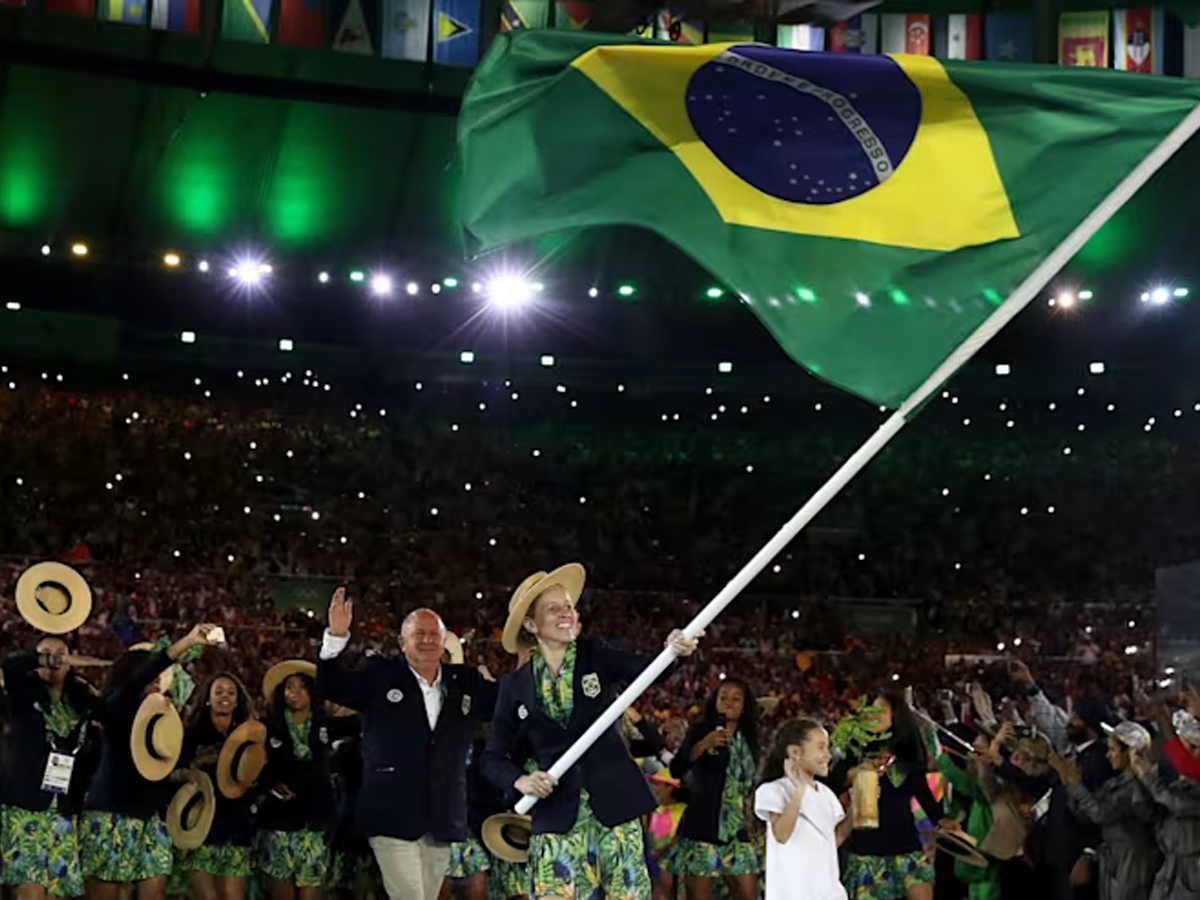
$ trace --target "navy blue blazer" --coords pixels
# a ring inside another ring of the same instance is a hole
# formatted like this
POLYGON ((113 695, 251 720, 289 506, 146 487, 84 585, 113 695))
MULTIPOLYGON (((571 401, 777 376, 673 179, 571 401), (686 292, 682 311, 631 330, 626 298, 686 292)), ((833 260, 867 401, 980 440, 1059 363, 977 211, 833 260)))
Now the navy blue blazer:
POLYGON ((366 837, 384 836, 412 841, 428 834, 438 842, 462 841, 468 837, 466 790, 466 758, 480 723, 491 720, 498 688, 470 666, 441 664, 443 704, 435 729, 430 730, 421 687, 404 657, 367 657, 354 666, 340 657, 318 662, 317 694, 360 713, 362 725, 363 778, 356 806, 356 827, 366 837))
MULTIPOLYGON (((670 767, 671 774, 682 781, 687 775, 688 803, 678 827, 678 837, 697 840, 715 844, 719 843, 721 805, 730 753, 726 746, 704 754, 696 760, 690 759, 694 746, 722 723, 702 720, 691 725, 677 754, 673 757, 670 767)), ((750 840, 747 833, 739 836, 739 840, 750 840)))
POLYGON ((107 688, 100 698, 96 713, 101 725, 101 747, 99 767, 87 793, 84 808, 112 813, 145 820, 163 812, 177 786, 166 780, 159 782, 148 781, 138 771, 132 760, 130 741, 134 720, 147 686, 173 663, 164 650, 152 653, 125 683, 107 688))
POLYGON ((265 793, 260 802, 257 823, 261 830, 292 832, 304 830, 331 831, 335 823, 336 809, 330 762, 333 744, 342 739, 356 735, 361 731, 358 716, 331 717, 313 712, 308 739, 309 759, 298 759, 283 713, 274 712, 265 719, 268 736, 267 766, 259 779, 259 786, 265 793))
POLYGON ((3 668, 7 690, 6 716, 11 727, 0 758, 3 767, 0 785, 0 803, 32 811, 46 811, 55 795, 41 789, 50 751, 74 755, 76 759, 68 794, 59 798, 58 809, 62 815, 71 816, 80 810, 96 761, 96 730, 91 722, 98 700, 86 683, 69 673, 64 685, 63 699, 82 718, 72 733, 64 737, 56 736, 45 728, 44 712, 50 702, 47 686, 37 673, 38 657, 36 653, 14 653, 5 658, 3 668))
MULTIPOLYGON (((484 774, 498 788, 507 791, 524 772, 522 762, 531 757, 544 772, 574 743, 614 700, 622 687, 633 681, 650 662, 649 658, 590 640, 576 641, 573 711, 566 728, 545 714, 538 701, 532 663, 502 677, 491 733, 482 760, 484 774)), ((651 812, 657 804, 645 778, 623 742, 616 722, 562 778, 552 794, 532 807, 532 832, 566 834, 577 819, 581 789, 588 790, 590 805, 600 823, 610 828, 651 812)), ((673 674, 673 666, 663 677, 673 674)))

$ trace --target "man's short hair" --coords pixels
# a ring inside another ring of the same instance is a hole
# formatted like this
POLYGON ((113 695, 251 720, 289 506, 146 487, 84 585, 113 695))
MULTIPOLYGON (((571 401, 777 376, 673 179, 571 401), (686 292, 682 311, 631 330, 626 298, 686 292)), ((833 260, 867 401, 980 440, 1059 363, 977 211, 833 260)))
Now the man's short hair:
POLYGON ((434 610, 427 608, 418 608, 406 615, 402 622, 400 630, 401 634, 409 630, 415 618, 419 615, 424 613, 428 613, 436 617, 439 624, 440 632, 444 635, 447 629, 440 616, 434 610))

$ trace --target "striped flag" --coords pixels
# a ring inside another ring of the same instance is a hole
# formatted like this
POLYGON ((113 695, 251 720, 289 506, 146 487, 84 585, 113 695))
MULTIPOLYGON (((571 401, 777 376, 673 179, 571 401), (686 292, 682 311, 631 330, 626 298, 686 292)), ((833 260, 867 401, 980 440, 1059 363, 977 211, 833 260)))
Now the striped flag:
POLYGON ((480 0, 434 0, 434 45, 433 62, 467 67, 476 65, 479 60, 480 0))
POLYGON ((332 41, 332 49, 336 52, 365 56, 375 56, 374 43, 361 0, 349 0, 346 6, 332 41))
POLYGON ((946 58, 964 60, 978 60, 982 58, 982 16, 977 14, 952 14, 947 17, 947 41, 946 58))
POLYGON ((381 51, 383 57, 424 62, 428 60, 431 0, 383 0, 383 19, 381 33, 381 51))
MULTIPOLYGON (((825 31, 821 27, 800 24, 798 25, 778 25, 776 43, 778 47, 790 49, 813 51, 821 51, 825 49, 825 31)), ((722 41, 715 40, 710 36, 710 43, 718 43, 722 41)))
POLYGON ((201 0, 152 0, 151 13, 151 27, 158 30, 199 34, 201 26, 201 0))
POLYGON ((1163 46, 1165 26, 1164 10, 1160 7, 1113 11, 1114 68, 1126 71, 1154 74, 1163 74, 1163 46))
POLYGON ((985 59, 992 61, 1019 62, 1033 62, 1033 23, 1031 14, 1019 12, 988 12, 984 19, 985 47, 985 59))
POLYGON ((580 0, 557 0, 555 11, 555 28, 565 30, 583 30, 589 24, 594 8, 594 2, 580 0))
POLYGON ((1108 68, 1109 64, 1109 18, 1107 12, 1069 12, 1060 14, 1059 25, 1059 62, 1063 66, 1108 68))
POLYGON ((930 16, 924 15, 884 14, 881 18, 881 52, 885 54, 907 54, 930 55, 930 16))
POLYGON ((147 12, 145 0, 100 0, 97 12, 97 17, 104 21, 135 25, 145 25, 147 17, 147 12))
POLYGON ((278 42, 284 45, 317 48, 325 48, 327 41, 327 23, 325 0, 280 0, 278 32, 278 42))
POLYGON ((271 0, 225 0, 223 8, 222 38, 232 40, 266 44, 270 42, 271 16, 271 0))

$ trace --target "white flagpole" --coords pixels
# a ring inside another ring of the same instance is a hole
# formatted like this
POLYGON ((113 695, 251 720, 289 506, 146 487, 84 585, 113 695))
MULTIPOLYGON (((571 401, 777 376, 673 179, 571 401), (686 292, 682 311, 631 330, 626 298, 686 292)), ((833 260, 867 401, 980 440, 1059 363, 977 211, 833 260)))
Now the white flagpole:
MULTIPOLYGON (((970 334, 924 382, 837 471, 699 613, 683 630, 692 637, 703 631, 900 430, 930 396, 1038 295, 1049 282, 1083 247, 1108 220, 1200 129, 1200 104, 1192 110, 1161 143, 1128 174, 1052 253, 1014 290, 1007 300, 970 334)), ((675 653, 666 647, 548 771, 558 780, 675 660, 675 653)), ((515 808, 517 813, 526 814, 538 801, 534 795, 524 795, 515 808)))

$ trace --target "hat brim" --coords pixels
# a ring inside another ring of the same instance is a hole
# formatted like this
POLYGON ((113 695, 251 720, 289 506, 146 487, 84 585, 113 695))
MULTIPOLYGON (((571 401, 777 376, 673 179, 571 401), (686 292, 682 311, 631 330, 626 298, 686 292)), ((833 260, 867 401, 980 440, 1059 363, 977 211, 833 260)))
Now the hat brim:
POLYGON ((139 773, 147 780, 156 782, 165 779, 176 767, 182 750, 184 730, 182 721, 177 710, 171 700, 161 693, 145 696, 137 711, 130 734, 130 745, 132 760, 139 773), (157 754, 150 750, 151 742, 157 749, 157 754))
POLYGON ((241 724, 231 732, 222 746, 216 766, 217 787, 221 794, 228 799, 239 799, 254 785, 266 764, 266 726, 260 721, 252 719, 241 724), (250 754, 250 776, 245 781, 239 779, 233 769, 233 763, 239 755, 250 754))
POLYGON ((781 702, 781 698, 771 697, 758 697, 756 702, 763 714, 768 715, 772 715, 778 708, 781 702))
POLYGON ((444 652, 449 655, 451 664, 458 665, 464 664, 465 660, 465 653, 461 639, 454 632, 446 631, 444 641, 444 652))
POLYGON ((582 593, 586 580, 586 573, 582 565, 571 562, 548 573, 541 573, 528 579, 519 587, 510 602, 508 615, 502 634, 502 646, 507 653, 518 654, 520 649, 519 637, 522 625, 533 602, 545 591, 554 586, 561 586, 573 601, 578 602, 582 593))
POLYGON ((214 820, 216 803, 214 787, 208 775, 202 772, 192 770, 187 772, 185 782, 174 795, 167 809, 166 824, 173 843, 177 848, 187 850, 197 849, 206 842, 214 820), (190 804, 196 801, 197 796, 202 804, 199 817, 193 826, 189 828, 184 818, 190 804))
POLYGON ((297 674, 306 676, 315 682, 317 669, 314 663, 303 660, 287 660, 272 666, 263 677, 262 686, 263 698, 271 700, 278 686, 283 683, 290 677, 297 674))
POLYGON ((77 629, 86 622, 91 613, 93 601, 91 588, 80 573, 65 564, 51 561, 35 564, 23 572, 16 586, 15 595, 18 612, 27 623, 42 633, 59 635, 68 633, 77 629), (45 584, 53 584, 61 587, 69 599, 67 609, 60 614, 53 613, 46 609, 37 598, 37 590, 45 584))
POLYGON ((513 863, 527 863, 529 856, 529 841, 531 834, 531 818, 513 813, 501 813, 490 817, 484 821, 481 830, 481 838, 486 848, 497 858, 513 863))
POLYGON ((936 832, 935 841, 938 848, 957 860, 974 867, 987 868, 989 864, 988 859, 978 851, 969 837, 963 832, 956 830, 940 829, 936 832))

